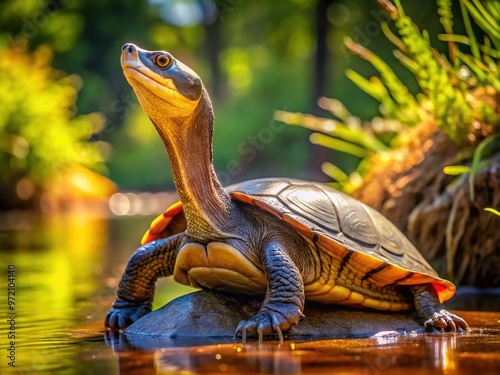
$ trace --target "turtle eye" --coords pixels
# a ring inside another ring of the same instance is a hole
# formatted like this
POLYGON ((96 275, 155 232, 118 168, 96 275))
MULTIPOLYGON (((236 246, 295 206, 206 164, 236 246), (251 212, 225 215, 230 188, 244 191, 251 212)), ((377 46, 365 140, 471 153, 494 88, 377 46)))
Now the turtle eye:
POLYGON ((154 62, 157 66, 161 68, 165 68, 169 63, 170 62, 170 58, 167 55, 163 54, 159 54, 154 58, 154 62))

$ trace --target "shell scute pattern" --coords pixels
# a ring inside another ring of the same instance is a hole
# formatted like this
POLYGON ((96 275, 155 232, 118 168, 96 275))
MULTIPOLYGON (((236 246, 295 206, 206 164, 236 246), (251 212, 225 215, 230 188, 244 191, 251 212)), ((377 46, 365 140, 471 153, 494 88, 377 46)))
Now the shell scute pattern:
POLYGON ((292 185, 288 185, 276 195, 277 199, 287 208, 291 211, 293 217, 297 218, 302 222, 307 221, 309 226, 313 225, 327 231, 336 233, 340 232, 340 228, 337 213, 332 201, 327 196, 324 191, 313 186, 305 190, 302 186, 292 185))
POLYGON ((323 188, 322 190, 326 190, 326 194, 328 198, 332 203, 336 210, 339 217, 340 227, 343 234, 350 239, 357 243, 361 242, 364 244, 374 246, 379 244, 379 233, 373 223, 373 220, 363 206, 357 201, 351 197, 336 191, 332 189, 331 191, 323 188))

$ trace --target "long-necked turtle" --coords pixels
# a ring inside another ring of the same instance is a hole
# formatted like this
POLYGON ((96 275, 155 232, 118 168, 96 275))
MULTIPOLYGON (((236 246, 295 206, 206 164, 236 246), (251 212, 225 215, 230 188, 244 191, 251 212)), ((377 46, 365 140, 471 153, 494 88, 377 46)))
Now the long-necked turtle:
POLYGON ((264 300, 259 312, 248 321, 242 321, 236 328, 236 334, 258 333, 260 340, 263 335, 276 333, 282 341, 282 331, 299 322, 306 299, 326 303, 343 304, 388 311, 406 310, 414 307, 425 320, 424 326, 454 331, 468 328, 467 324, 462 318, 443 309, 440 304, 454 295, 455 287, 451 282, 441 279, 411 243, 395 226, 376 211, 326 185, 294 179, 274 178, 247 181, 224 189, 216 177, 212 163, 212 136, 214 117, 210 98, 197 74, 167 52, 143 50, 132 44, 125 44, 122 49, 121 62, 126 78, 133 88, 143 109, 151 119, 164 143, 171 163, 175 184, 182 203, 176 203, 155 221, 143 239, 143 245, 131 257, 119 285, 116 301, 106 317, 105 325, 113 330, 124 328, 151 310, 155 284, 157 278, 173 275, 176 281, 188 285, 238 293, 264 295, 264 300))

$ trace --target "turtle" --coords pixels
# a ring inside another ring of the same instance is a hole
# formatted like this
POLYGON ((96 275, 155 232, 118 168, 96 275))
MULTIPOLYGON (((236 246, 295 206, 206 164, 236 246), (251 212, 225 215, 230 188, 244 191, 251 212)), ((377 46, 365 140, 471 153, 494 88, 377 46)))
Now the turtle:
POLYGON ((173 275, 174 280, 182 284, 240 295, 262 296, 263 302, 258 312, 248 320, 242 320, 235 328, 235 337, 257 336, 260 342, 264 336, 277 336, 283 343, 283 333, 302 319, 306 300, 384 311, 416 310, 428 330, 460 332, 468 329, 468 325, 461 317, 444 309, 441 304, 453 296, 456 289, 453 283, 441 278, 409 240, 397 227, 377 211, 326 184, 290 178, 265 178, 246 181, 223 188, 213 167, 212 142, 214 114, 210 97, 200 78, 193 70, 166 51, 148 51, 128 42, 122 48, 121 63, 126 79, 132 87, 142 108, 153 123, 166 148, 180 201, 171 206, 153 222, 141 241, 141 245, 130 258, 119 283, 116 299, 105 319, 105 326, 112 330, 121 330, 151 311, 156 279, 173 275))

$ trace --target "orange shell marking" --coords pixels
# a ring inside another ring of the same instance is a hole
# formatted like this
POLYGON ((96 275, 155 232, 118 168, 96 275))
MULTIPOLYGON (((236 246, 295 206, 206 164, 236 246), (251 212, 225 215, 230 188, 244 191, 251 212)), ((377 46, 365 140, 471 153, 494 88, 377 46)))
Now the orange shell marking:
POLYGON ((252 197, 246 194, 238 192, 231 192, 230 194, 231 196, 239 201, 252 205, 255 205, 255 199, 252 197))
POLYGON ((162 233, 169 224, 174 217, 179 214, 182 210, 182 205, 181 201, 178 201, 168 207, 165 213, 161 214, 154 219, 151 224, 150 227, 143 236, 141 240, 141 245, 151 242, 158 239, 163 238, 162 233))

